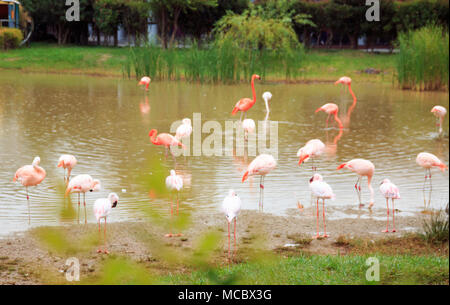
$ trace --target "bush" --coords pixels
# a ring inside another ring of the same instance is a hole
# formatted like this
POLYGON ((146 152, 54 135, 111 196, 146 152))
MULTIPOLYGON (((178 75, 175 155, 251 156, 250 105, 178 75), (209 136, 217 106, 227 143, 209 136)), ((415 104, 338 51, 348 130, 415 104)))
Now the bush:
POLYGON ((429 220, 424 221, 423 226, 423 231, 424 231, 422 235, 425 240, 430 243, 436 244, 447 243, 449 240, 449 220, 448 215, 443 212, 438 212, 440 213, 431 215, 429 220))
POLYGON ((12 28, 0 28, 0 49, 4 49, 4 50, 17 48, 22 40, 23 40, 23 36, 22 32, 18 29, 12 28))
POLYGON ((449 74, 448 68, 449 64, 449 36, 448 31, 439 26, 432 25, 413 31, 399 34, 398 45, 400 52, 397 58, 397 74, 399 83, 404 89, 425 90, 436 90, 448 88, 449 74))

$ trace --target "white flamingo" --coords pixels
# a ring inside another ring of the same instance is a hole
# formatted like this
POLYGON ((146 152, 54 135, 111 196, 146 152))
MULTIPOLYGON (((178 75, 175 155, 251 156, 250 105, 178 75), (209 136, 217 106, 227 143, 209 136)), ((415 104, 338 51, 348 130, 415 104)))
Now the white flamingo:
POLYGON ((230 189, 227 196, 225 198, 222 205, 222 210, 226 217, 228 225, 228 258, 230 261, 231 255, 230 232, 230 228, 231 222, 234 222, 234 250, 236 253, 236 234, 237 222, 236 220, 241 208, 241 200, 236 194, 234 190, 230 189))
POLYGON ((108 254, 109 253, 106 247, 106 232, 107 218, 111 212, 113 207, 114 208, 117 206, 119 199, 118 195, 115 193, 110 193, 107 198, 100 198, 95 201, 93 209, 96 219, 98 223, 98 228, 99 236, 101 231, 101 219, 104 218, 104 250, 98 249, 97 252, 102 253, 108 254))
POLYGON ((322 212, 323 216, 324 234, 321 236, 325 238, 330 236, 326 232, 325 208, 325 199, 334 199, 335 196, 331 187, 324 181, 321 175, 316 173, 310 180, 309 186, 311 191, 313 195, 317 201, 316 210, 317 208, 316 214, 317 218, 316 229, 316 236, 313 238, 317 238, 321 237, 319 233, 319 199, 322 199, 322 203, 323 207, 322 212))
POLYGON ((393 228, 392 232, 396 232, 395 225, 395 214, 394 199, 400 199, 400 195, 398 187, 394 184, 388 179, 384 179, 380 185, 380 191, 386 199, 387 211, 387 219, 386 230, 382 231, 382 232, 387 233, 389 232, 389 200, 390 198, 392 202, 393 218, 393 228))
POLYGON ((78 175, 71 179, 67 186, 65 193, 65 198, 71 193, 78 193, 78 222, 79 224, 80 201, 80 193, 83 193, 83 198, 85 214, 85 223, 87 223, 86 203, 85 194, 87 192, 100 191, 101 187, 101 182, 97 179, 93 179, 90 175, 86 174, 81 174, 83 175, 78 175))
MULTIPOLYGON (((169 176, 165 179, 167 189, 172 193, 171 196, 171 219, 173 216, 173 192, 177 192, 176 193, 177 202, 176 215, 178 215, 179 205, 179 192, 182 190, 183 186, 183 178, 179 175, 176 174, 175 170, 172 169, 169 176)), ((183 234, 172 234, 172 232, 169 232, 171 233, 164 235, 167 237, 180 236, 183 234)))

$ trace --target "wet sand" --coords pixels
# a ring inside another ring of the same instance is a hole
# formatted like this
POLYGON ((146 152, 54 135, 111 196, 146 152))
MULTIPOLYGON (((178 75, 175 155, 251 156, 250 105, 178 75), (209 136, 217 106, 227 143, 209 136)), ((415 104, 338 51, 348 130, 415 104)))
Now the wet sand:
MULTIPOLYGON (((35 284, 64 282, 65 261, 69 257, 74 256, 79 259, 81 266, 81 277, 98 271, 98 266, 105 256, 96 252, 97 246, 93 244, 87 246, 75 254, 64 254, 51 252, 37 237, 42 228, 32 229, 23 233, 15 234, 0 240, 0 284, 35 284)), ((166 265, 158 250, 163 245, 182 253, 191 253, 196 244, 197 237, 206 232, 218 232, 223 238, 223 250, 220 255, 225 261, 226 251, 227 222, 221 213, 192 215, 192 221, 181 237, 166 238, 167 229, 150 222, 119 222, 108 224, 108 248, 110 255, 125 256, 136 261, 154 262, 155 265, 161 265, 161 269, 173 268, 172 272, 183 272, 182 267, 166 265)), ((315 233, 315 220, 311 207, 302 211, 295 209, 287 210, 287 216, 279 216, 243 209, 238 219, 238 248, 254 247, 253 242, 258 238, 258 246, 267 250, 281 249, 288 244, 294 245, 299 239, 312 237, 315 233)), ((396 224, 398 233, 380 233, 385 227, 385 218, 378 217, 382 211, 376 215, 370 214, 367 209, 361 211, 350 209, 345 212, 349 218, 339 219, 328 219, 327 224, 327 233, 331 236, 327 239, 313 240, 308 247, 308 252, 315 254, 338 254, 340 250, 334 244, 339 236, 375 239, 397 236, 420 230, 423 221, 427 215, 421 214, 402 216, 402 212, 397 213, 396 224)), ((81 224, 56 227, 51 227, 69 236, 71 241, 83 239, 88 235, 97 236, 97 224, 81 224)), ((322 217, 319 224, 322 226, 322 217)))

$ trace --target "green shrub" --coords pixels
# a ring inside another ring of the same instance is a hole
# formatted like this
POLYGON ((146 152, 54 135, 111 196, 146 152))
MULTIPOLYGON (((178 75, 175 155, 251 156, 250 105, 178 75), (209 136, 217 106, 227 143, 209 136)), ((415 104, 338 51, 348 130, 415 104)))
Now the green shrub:
POLYGON ((439 26, 430 25, 420 29, 400 34, 398 39, 399 55, 397 58, 397 74, 399 83, 404 89, 425 90, 431 90, 448 89, 449 73, 448 67, 449 65, 449 36, 448 31, 439 26))
POLYGON ((423 223, 423 231, 424 231, 422 235, 427 242, 437 244, 445 243, 449 241, 449 219, 447 214, 441 211, 437 214, 430 215, 430 218, 423 223))
POLYGON ((17 48, 22 40, 23 40, 23 36, 22 32, 18 29, 12 28, 1 28, 0 26, 0 49, 4 49, 5 50, 10 49, 17 48))

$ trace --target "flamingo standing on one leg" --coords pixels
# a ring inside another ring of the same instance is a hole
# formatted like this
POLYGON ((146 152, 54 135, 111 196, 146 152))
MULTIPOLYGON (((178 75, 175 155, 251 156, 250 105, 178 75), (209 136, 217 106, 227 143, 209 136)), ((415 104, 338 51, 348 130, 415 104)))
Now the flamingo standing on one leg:
POLYGON ((297 153, 297 157, 299 157, 299 166, 304 162, 306 162, 310 157, 312 160, 312 171, 316 171, 317 168, 314 165, 314 158, 315 158, 321 155, 325 149, 325 145, 321 140, 317 139, 312 139, 307 142, 304 146, 299 149, 297 153))
POLYGON ((394 200, 396 199, 400 199, 400 195, 398 187, 394 184, 388 179, 384 179, 380 185, 380 190, 383 195, 386 199, 387 211, 387 219, 386 230, 382 231, 384 233, 388 233, 389 231, 389 199, 393 200, 392 201, 393 219, 393 228, 392 232, 396 232, 395 225, 395 211, 394 200))
POLYGON ((232 221, 234 221, 234 252, 236 253, 237 248, 236 245, 237 241, 236 234, 237 222, 236 220, 241 208, 241 201, 234 191, 234 190, 230 189, 228 194, 225 198, 222 205, 222 209, 225 214, 228 224, 228 260, 231 260, 230 227, 232 221))
POLYGON ((182 120, 182 124, 176 129, 176 133, 175 137, 177 140, 181 140, 183 138, 189 138, 191 134, 193 129, 192 128, 191 121, 189 118, 185 118, 182 120))
POLYGON ((439 135, 442 135, 443 131, 443 128, 442 128, 445 116, 447 112, 446 108, 442 106, 434 106, 431 111, 436 117, 436 125, 438 128, 439 135))
POLYGON ((429 207, 431 200, 432 185, 431 174, 431 168, 434 167, 439 167, 443 173, 448 167, 439 159, 439 158, 434 155, 430 153, 424 152, 422 152, 417 155, 416 160, 417 164, 425 169, 425 178, 423 188, 424 204, 425 210, 429 207), (430 189, 429 193, 429 197, 428 202, 425 195, 425 188, 428 177, 429 179, 429 185, 430 189))
POLYGON ((231 114, 234 115, 241 110, 241 114, 240 121, 242 121, 242 114, 245 113, 245 117, 246 119, 246 114, 249 109, 255 104, 256 100, 256 95, 254 85, 254 80, 257 79, 261 79, 259 75, 253 74, 251 80, 251 84, 253 96, 253 99, 247 98, 243 98, 238 101, 233 109, 231 114))
POLYGON ((330 116, 334 115, 333 116, 335 120, 339 126, 340 129, 343 129, 343 125, 341 121, 338 116, 338 113, 339 109, 337 105, 333 103, 327 103, 321 107, 317 109, 316 109, 315 113, 320 112, 318 111, 323 111, 328 114, 328 116, 326 122, 326 128, 328 128, 328 123, 330 116))
POLYGON ((28 186, 37 186, 43 181, 46 176, 46 172, 43 168, 39 166, 40 162, 40 159, 37 155, 34 159, 31 165, 26 165, 18 169, 14 175, 13 182, 17 181, 21 183, 26 189, 27 198, 28 212, 28 223, 30 224, 31 219, 30 212, 30 208, 28 190, 28 186))
POLYGON ((184 149, 186 148, 185 145, 180 142, 177 138, 167 133, 161 133, 157 136, 157 131, 156 129, 152 129, 149 133, 150 141, 155 145, 162 145, 165 147, 166 151, 165 155, 167 156, 167 150, 168 148, 172 155, 175 159, 175 157, 170 149, 171 146, 180 146, 184 149))
POLYGON ((309 181, 310 182, 309 186, 311 190, 312 194, 317 200, 316 211, 317 220, 316 231, 316 236, 313 238, 317 238, 321 237, 319 233, 319 199, 322 199, 323 210, 322 211, 323 217, 324 233, 325 234, 321 236, 325 238, 329 237, 326 232, 325 208, 325 199, 334 199, 335 196, 331 187, 327 183, 323 181, 323 177, 319 174, 315 173, 309 181))
POLYGON ((78 222, 79 224, 80 204, 80 193, 83 193, 83 199, 85 214, 85 223, 87 223, 86 202, 85 196, 86 192, 100 191, 101 187, 101 182, 97 179, 93 179, 90 175, 86 174, 82 174, 76 176, 72 179, 70 181, 65 192, 65 198, 71 193, 78 193, 78 222))
POLYGON ((374 193, 373 189, 371 185, 371 181, 374 173, 375 167, 371 161, 362 159, 354 159, 349 161, 338 166, 337 170, 344 168, 346 168, 358 175, 358 179, 355 185, 355 189, 357 193, 359 202, 360 209, 363 205, 361 199, 361 182, 363 177, 367 175, 368 187, 371 193, 370 197, 369 210, 374 204, 374 193))
POLYGON ((242 122, 242 126, 244 130, 244 138, 246 142, 248 139, 248 134, 249 134, 253 133, 256 127, 254 120, 250 119, 244 119, 242 122))
POLYGON ((145 91, 148 91, 151 80, 151 78, 147 76, 143 76, 145 77, 142 77, 138 84, 139 85, 145 85, 145 91))
POLYGON ((95 201, 93 209, 96 218, 98 223, 98 231, 100 236, 101 228, 101 219, 104 218, 104 250, 98 249, 96 253, 103 253, 107 254, 109 253, 106 247, 106 234, 107 218, 111 212, 113 207, 114 208, 117 206, 119 199, 118 195, 115 193, 110 193, 107 198, 100 198, 95 201))
POLYGON ((274 169, 275 169, 277 164, 273 156, 268 154, 261 154, 255 158, 249 165, 247 169, 242 178, 242 183, 250 176, 256 175, 260 175, 260 193, 259 208, 262 212, 263 207, 264 191, 264 180, 265 176, 269 173, 274 169))
POLYGON ((57 167, 63 167, 64 171, 64 180, 66 183, 67 184, 68 183, 70 179, 70 175, 72 170, 75 166, 77 163, 77 159, 72 155, 68 154, 64 154, 60 156, 57 167), (67 178, 66 175, 66 168, 67 170, 67 178))
MULTIPOLYGON (((175 170, 172 169, 169 176, 165 179, 167 189, 171 192, 177 191, 176 192, 177 202, 176 215, 178 215, 179 205, 179 193, 183 187, 183 178, 180 176, 176 174, 175 170)), ((165 235, 165 237, 181 236, 183 234, 174 234, 170 233, 165 235)), ((173 196, 171 199, 171 219, 173 216, 173 196)))

